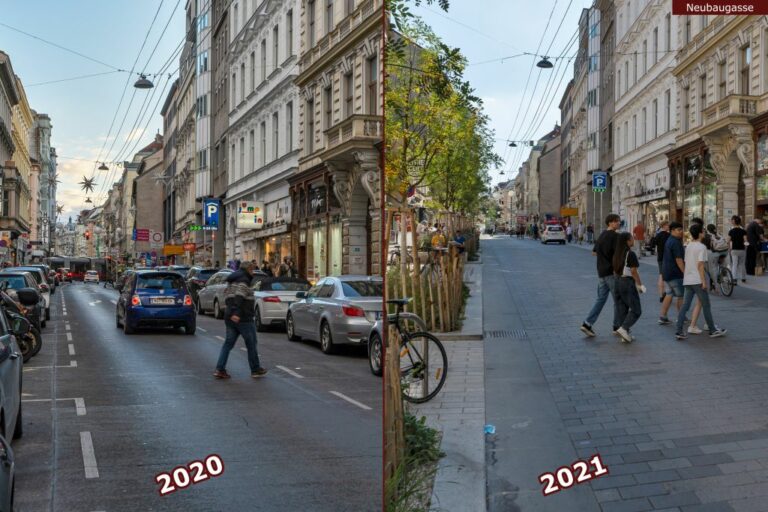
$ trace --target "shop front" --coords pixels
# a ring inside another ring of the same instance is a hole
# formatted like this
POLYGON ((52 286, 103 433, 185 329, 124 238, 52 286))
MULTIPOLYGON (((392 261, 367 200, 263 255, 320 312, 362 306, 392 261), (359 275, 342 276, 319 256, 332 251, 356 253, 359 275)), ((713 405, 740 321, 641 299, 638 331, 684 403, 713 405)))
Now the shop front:
POLYGON ((721 226, 717 230, 722 231, 723 216, 719 214, 724 212, 721 203, 718 199, 718 176, 712 164, 711 157, 708 147, 701 141, 696 141, 668 153, 670 169, 670 177, 671 185, 668 199, 659 204, 662 208, 666 208, 668 212, 668 220, 681 222, 686 233, 693 218, 701 218, 705 225, 712 224, 721 226))
MULTIPOLYGON (((757 117, 752 121, 755 131, 755 184, 754 188, 755 192, 754 202, 755 208, 755 218, 761 218, 768 222, 768 113, 757 117)), ((752 219, 745 219, 746 222, 752 219)))

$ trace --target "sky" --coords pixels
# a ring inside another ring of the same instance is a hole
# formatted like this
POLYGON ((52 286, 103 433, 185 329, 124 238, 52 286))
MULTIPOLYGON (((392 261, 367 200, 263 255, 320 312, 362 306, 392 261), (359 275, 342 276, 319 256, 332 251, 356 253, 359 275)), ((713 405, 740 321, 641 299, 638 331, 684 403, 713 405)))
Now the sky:
POLYGON ((0 19, 0 49, 9 54, 14 72, 22 79, 31 109, 50 115, 52 124, 52 146, 57 148, 59 183, 56 202, 64 206, 64 212, 57 220, 62 223, 88 205, 78 183, 85 177, 95 176, 97 187, 91 197, 96 206, 103 201, 111 184, 119 178, 121 169, 109 163, 110 171, 97 171, 93 160, 121 161, 128 158, 152 141, 155 134, 162 131, 162 117, 159 113, 170 86, 167 73, 178 69, 178 57, 174 58, 164 75, 150 78, 156 85, 155 89, 141 90, 132 87, 138 76, 123 72, 113 72, 114 68, 141 71, 154 74, 160 71, 179 46, 185 34, 185 0, 38 0, 28 1, 12 0, 3 3, 0 19), (14 28, 83 54, 102 63, 94 62, 18 32, 14 28), (38 83, 104 72, 110 73, 87 78, 42 85, 38 83), (119 111, 118 106, 128 79, 129 83, 119 111), (143 50, 139 51, 157 12, 143 50), (115 121, 110 133, 113 117, 115 121))
POLYGON ((469 64, 465 71, 465 77, 475 89, 475 94, 483 99, 485 112, 490 116, 490 127, 496 131, 496 152, 505 159, 504 169, 490 170, 493 184, 512 179, 531 149, 518 144, 516 149, 509 148, 507 140, 536 140, 550 131, 560 122, 559 104, 565 87, 573 76, 573 64, 578 48, 578 39, 574 39, 582 10, 592 4, 592 0, 544 0, 537 2, 526 0, 450 0, 450 7, 447 13, 434 6, 424 6, 412 9, 413 13, 421 17, 447 45, 461 49, 469 64), (539 58, 528 55, 500 60, 524 52, 566 58, 553 60, 554 68, 548 70, 534 67, 539 58))

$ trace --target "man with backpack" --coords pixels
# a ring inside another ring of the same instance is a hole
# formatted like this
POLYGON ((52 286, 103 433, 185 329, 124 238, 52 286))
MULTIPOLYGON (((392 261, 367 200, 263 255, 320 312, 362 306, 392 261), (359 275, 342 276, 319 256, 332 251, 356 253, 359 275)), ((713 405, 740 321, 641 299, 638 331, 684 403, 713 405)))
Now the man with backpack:
POLYGON ((239 269, 232 273, 226 278, 227 286, 225 293, 226 310, 225 315, 226 337, 219 356, 214 375, 217 379, 227 379, 231 377, 226 371, 226 366, 229 354, 237 340, 238 336, 242 336, 247 349, 249 363, 252 377, 257 378, 265 376, 268 372, 265 368, 261 367, 257 347, 257 339, 255 325, 255 301, 251 284, 253 276, 253 263, 249 261, 242 261, 239 269))

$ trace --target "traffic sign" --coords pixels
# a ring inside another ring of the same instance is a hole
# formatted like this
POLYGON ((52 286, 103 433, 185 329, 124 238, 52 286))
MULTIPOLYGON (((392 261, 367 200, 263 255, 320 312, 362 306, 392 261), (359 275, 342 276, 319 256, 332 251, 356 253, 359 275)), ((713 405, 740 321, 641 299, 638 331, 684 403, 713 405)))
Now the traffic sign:
POLYGON ((203 200, 203 226, 214 229, 218 229, 219 219, 220 203, 219 199, 207 198, 203 200))
POLYGON ((607 173, 603 171, 594 171, 592 174, 592 187, 594 192, 605 192, 607 188, 607 173))

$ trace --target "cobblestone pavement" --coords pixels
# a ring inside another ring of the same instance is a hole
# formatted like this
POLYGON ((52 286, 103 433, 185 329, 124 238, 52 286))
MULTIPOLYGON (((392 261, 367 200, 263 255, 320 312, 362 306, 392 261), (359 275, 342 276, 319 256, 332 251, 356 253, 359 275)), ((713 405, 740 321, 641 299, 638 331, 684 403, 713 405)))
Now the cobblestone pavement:
POLYGON ((595 260, 588 251, 566 246, 545 246, 529 240, 498 238, 483 242, 486 405, 486 422, 496 426, 496 434, 486 437, 488 473, 488 507, 492 512, 523 511, 579 511, 630 512, 652 510, 687 512, 721 511, 768 512, 768 293, 738 287, 731 298, 713 297, 714 320, 730 331, 724 339, 694 336, 683 342, 675 341, 672 326, 657 326, 659 306, 653 266, 641 265, 640 273, 650 292, 642 296, 643 316, 633 330, 637 341, 627 346, 611 335, 611 298, 595 326, 598 337, 587 340, 578 329, 596 296, 595 260), (537 476, 599 453, 611 474, 545 497, 537 476))

